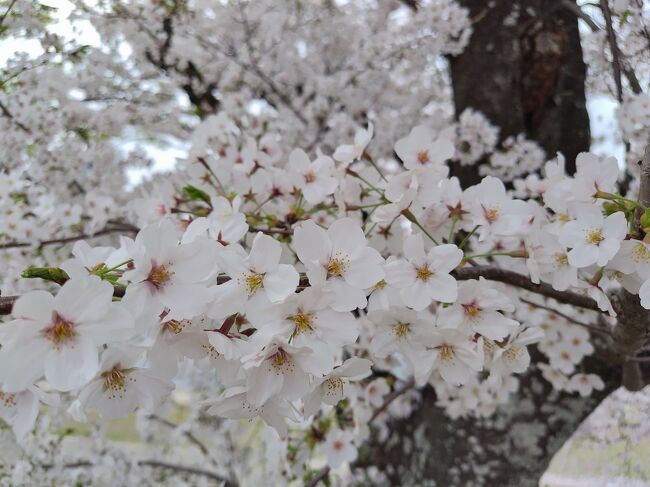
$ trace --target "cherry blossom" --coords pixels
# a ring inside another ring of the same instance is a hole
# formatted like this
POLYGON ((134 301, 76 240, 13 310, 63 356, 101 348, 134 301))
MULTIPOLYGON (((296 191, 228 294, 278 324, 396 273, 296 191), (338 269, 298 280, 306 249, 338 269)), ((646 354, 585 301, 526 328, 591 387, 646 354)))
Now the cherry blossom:
POLYGON ((18 392, 26 389, 44 375, 51 386, 59 391, 69 391, 85 385, 96 375, 99 366, 98 349, 101 345, 126 339, 132 332, 134 324, 131 315, 118 303, 112 303, 113 288, 109 283, 94 276, 68 281, 55 296, 43 291, 33 291, 21 297, 16 303, 13 310, 16 319, 3 327, 2 338, 0 382, 5 393, 18 392))
POLYGON ((455 301, 457 296, 457 284, 455 280, 449 273, 460 264, 464 253, 454 245, 450 244, 434 246, 425 254, 423 238, 419 233, 404 240, 404 253, 406 260, 394 260, 386 265, 386 281, 391 285, 399 289, 401 297, 406 305, 416 310, 421 310, 427 307, 432 300, 449 303, 455 301))
POLYGON ((334 292, 334 299, 331 305, 335 311, 347 311, 365 307, 367 303, 365 290, 371 287, 384 278, 384 271, 381 265, 382 259, 379 253, 367 245, 367 241, 359 225, 349 218, 337 220, 326 232, 311 221, 307 221, 295 230, 294 247, 299 258, 306 268, 309 281, 312 286, 323 285, 325 290, 334 292))

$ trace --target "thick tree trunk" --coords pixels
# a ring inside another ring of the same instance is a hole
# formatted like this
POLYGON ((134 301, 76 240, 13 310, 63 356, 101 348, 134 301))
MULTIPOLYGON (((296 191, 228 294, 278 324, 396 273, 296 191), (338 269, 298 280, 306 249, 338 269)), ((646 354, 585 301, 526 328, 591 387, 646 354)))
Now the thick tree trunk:
MULTIPOLYGON (((474 30, 469 44, 462 54, 450 60, 456 115, 470 107, 482 112, 494 124, 500 128, 500 140, 522 133, 539 143, 550 158, 559 150, 565 155, 569 172, 573 172, 575 156, 580 152, 588 150, 590 143, 589 119, 586 109, 584 85, 586 68, 583 59, 576 17, 557 0, 499 0, 492 2, 481 0, 458 0, 461 4, 470 10, 474 30)), ((454 167, 464 186, 480 181, 476 166, 454 167)))
POLYGON ((435 395, 431 389, 425 390, 422 403, 409 418, 392 423, 390 437, 383 444, 375 444, 371 455, 372 461, 386 472, 392 485, 419 487, 472 487, 476 486, 523 487, 537 487, 540 478, 548 466, 553 456, 606 395, 619 384, 620 373, 617 367, 597 370, 608 386, 586 399, 575 394, 557 393, 533 368, 521 379, 520 390, 495 414, 485 419, 467 418, 453 420, 440 408, 435 405, 435 395))
MULTIPOLYGON (((576 18, 559 0, 458 0, 469 10, 474 22, 474 31, 469 45, 461 55, 450 60, 456 114, 470 107, 485 114, 492 123, 500 127, 500 140, 521 133, 538 142, 551 158, 559 150, 565 155, 569 172, 573 172, 576 154, 589 148, 590 134, 584 87, 585 71, 576 18)), ((388 473, 392 485, 415 486, 504 486, 521 487, 536 486, 552 457, 605 395, 620 383, 619 369, 609 368, 600 372, 607 385, 606 390, 588 398, 555 392, 534 368, 521 378, 520 389, 502 409, 490 418, 451 420, 435 403, 434 391, 426 391, 421 405, 410 417, 395 424, 390 438, 383 444, 373 446, 372 459, 388 473)), ((452 168, 465 187, 479 182, 478 165, 452 168)))

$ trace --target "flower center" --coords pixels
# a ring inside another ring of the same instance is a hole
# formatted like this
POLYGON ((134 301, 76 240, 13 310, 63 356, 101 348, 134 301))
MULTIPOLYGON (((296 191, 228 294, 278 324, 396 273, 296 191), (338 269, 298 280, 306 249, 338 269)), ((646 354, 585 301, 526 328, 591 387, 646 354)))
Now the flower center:
POLYGON ((440 356, 442 360, 447 361, 452 361, 454 358, 454 350, 452 346, 445 344, 440 347, 440 356))
POLYGON ((100 377, 104 380, 103 385, 104 390, 109 392, 108 399, 123 398, 124 393, 126 390, 126 373, 118 364, 110 370, 102 373, 100 377))
POLYGON ((632 257, 635 262, 648 261, 650 260, 650 252, 646 246, 642 243, 639 243, 633 248, 632 253, 632 257))
POLYGON ((328 378, 325 382, 326 394, 331 395, 336 395, 340 393, 343 389, 344 383, 343 379, 337 377, 328 378))
POLYGON ((44 336, 54 344, 57 349, 63 345, 68 345, 74 342, 77 332, 75 331, 74 324, 64 318, 56 312, 53 312, 51 325, 42 332, 44 336))
POLYGON ((248 292, 249 296, 255 294, 263 285, 263 274, 250 273, 245 276, 245 282, 248 292))
POLYGON ((347 262, 345 259, 338 257, 331 257, 327 265, 327 277, 342 277, 345 272, 347 268, 347 262))
POLYGON ((464 309, 465 315, 469 317, 470 318, 475 318, 479 315, 481 310, 475 302, 471 302, 471 303, 464 304, 462 305, 464 309))
POLYGON ((156 289, 162 288, 171 278, 173 272, 167 270, 167 266, 163 265, 158 265, 154 263, 148 276, 146 280, 152 284, 156 289))
POLYGON ((566 254, 564 253, 559 253, 559 252, 554 255, 554 259, 556 264, 561 267, 564 267, 568 265, 568 258, 566 254))
POLYGON ((278 349, 276 353, 270 358, 272 366, 277 370, 281 370, 291 366, 291 361, 289 355, 282 349, 278 349))
POLYGON ((174 335, 181 333, 187 323, 184 321, 170 320, 163 323, 162 327, 164 331, 174 335))
POLYGON ((402 338, 406 336, 409 332, 409 324, 407 323, 399 323, 395 325, 393 325, 393 332, 398 338, 402 338))
POLYGON ((428 163, 430 160, 429 152, 426 150, 422 150, 417 152, 417 159, 419 163, 423 165, 428 163))
POLYGON ((316 173, 315 175, 314 171, 309 171, 308 173, 304 175, 305 182, 308 183, 313 183, 317 178, 316 173))
POLYGON ((521 348, 517 347, 509 347, 504 353, 504 357, 508 360, 512 362, 516 361, 520 356, 521 356, 522 352, 521 348))
POLYGON ((16 406, 15 395, 10 393, 5 393, 1 391, 0 392, 0 403, 1 403, 6 407, 12 407, 16 406))
POLYGON ((590 229, 586 234, 586 242, 595 245, 599 245, 604 239, 603 235, 599 229, 590 229))
POLYGON ((416 268, 416 277, 421 280, 425 282, 429 280, 433 273, 429 268, 427 264, 423 265, 423 266, 416 268))
POLYGON ((488 207, 482 206, 484 214, 484 216, 488 223, 492 223, 496 221, 498 217, 499 213, 499 209, 494 207, 488 207))
POLYGON ((302 333, 307 333, 312 332, 314 328, 313 326, 312 315, 302 312, 300 312, 295 315, 289 318, 295 323, 295 335, 298 335, 302 333))
POLYGON ((333 448, 337 451, 341 451, 344 447, 344 446, 342 442, 337 440, 333 442, 333 448))

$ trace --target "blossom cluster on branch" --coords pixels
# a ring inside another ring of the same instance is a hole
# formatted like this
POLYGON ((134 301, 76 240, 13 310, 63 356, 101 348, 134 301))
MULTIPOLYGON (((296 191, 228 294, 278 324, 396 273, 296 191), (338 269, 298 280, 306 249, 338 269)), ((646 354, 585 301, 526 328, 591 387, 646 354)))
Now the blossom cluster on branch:
POLYGON ((584 40, 591 92, 618 94, 618 123, 628 150, 625 169, 613 158, 582 152, 575 161, 576 174, 566 175, 564 156, 548 154, 522 134, 503 138, 487 116, 469 107, 454 117, 446 57, 462 53, 477 19, 452 0, 412 2, 221 2, 76 0, 72 21, 89 22, 102 43, 92 47, 53 32, 53 9, 37 2, 0 1, 0 37, 38 41, 40 54, 10 56, 0 73, 0 258, 1 276, 0 315, 10 315, 0 329, 0 416, 14 432, 1 431, 0 444, 22 444, 10 469, 0 469, 0 485, 105 483, 118 471, 123 484, 182 485, 294 482, 315 485, 335 469, 343 485, 363 481, 379 486, 384 479, 370 455, 372 444, 390 437, 392 421, 411 415, 425 390, 451 418, 490 418, 522 390, 524 374, 539 373, 555 391, 587 397, 607 386, 591 366, 595 360, 622 366, 625 385, 644 360, 650 297, 650 157, 637 167, 649 140, 650 102, 639 86, 648 78, 646 8, 636 0, 616 1, 612 8, 619 45, 593 20, 584 40), (137 431, 153 455, 136 459, 106 441, 106 420, 135 416, 137 431), (148 171, 155 161, 137 142, 183 143, 183 154, 172 172, 153 175, 135 187, 127 171, 148 171), (92 448, 63 452, 72 419, 89 430, 92 448), (474 164, 481 183, 465 188, 454 174, 474 164))
POLYGON ((516 199, 500 180, 490 176, 463 191, 446 164, 456 151, 453 141, 420 125, 393 145, 400 163, 373 160, 367 152, 375 134, 372 126, 359 130, 352 144, 339 146, 331 156, 319 152, 314 160, 300 148, 284 155, 277 145, 245 136, 224 113, 208 118, 197 130, 190 156, 178 170, 183 184, 165 199, 155 197, 136 202, 141 229, 133 239, 122 235, 119 247, 92 247, 84 239, 74 243, 73 257, 54 268, 28 268, 23 275, 58 282, 57 292, 32 291, 20 296, 12 307, 13 320, 3 325, 0 355, 1 412, 20 440, 34 426, 40 401, 67 410, 73 418, 83 421, 93 412, 104 418, 124 417, 135 410, 155 411, 175 387, 173 382, 185 357, 208 365, 218 383, 205 399, 208 413, 231 419, 260 417, 286 439, 291 427, 306 433, 316 428, 331 467, 355 460, 373 419, 387 416, 384 400, 403 383, 434 386, 439 402, 452 415, 489 415, 517 389, 517 376, 530 366, 529 345, 536 343, 549 362, 537 364, 554 387, 586 395, 604 385, 597 375, 576 373, 576 364, 595 351, 587 329, 611 335, 616 314, 608 293, 622 286, 649 307, 650 249, 641 237, 650 224, 650 211, 641 203, 616 195, 617 160, 584 153, 578 157, 575 177, 564 174, 562 157, 550 161, 524 199, 516 199), (529 306, 544 308, 542 297, 549 288, 560 301, 591 309, 568 308, 552 327, 536 319, 529 306), (483 268, 501 268, 531 284, 506 278, 501 285, 480 275, 483 268))

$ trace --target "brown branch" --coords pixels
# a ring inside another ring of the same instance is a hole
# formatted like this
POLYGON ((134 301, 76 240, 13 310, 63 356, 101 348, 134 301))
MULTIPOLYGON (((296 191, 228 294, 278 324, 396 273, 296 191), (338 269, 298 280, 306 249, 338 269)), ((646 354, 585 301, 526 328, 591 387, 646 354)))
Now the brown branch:
POLYGON ((239 484, 232 480, 222 476, 214 472, 196 467, 192 467, 183 465, 170 463, 156 460, 142 460, 137 462, 139 466, 147 466, 166 469, 207 477, 219 482, 221 482, 224 487, 235 487, 239 484))
POLYGON ((621 74, 621 66, 620 53, 615 33, 612 22, 611 11, 608 4, 608 0, 600 0, 600 4, 606 24, 606 29, 612 57, 612 66, 615 84, 616 84, 617 98, 619 102, 623 102, 623 96, 621 74))
MULTIPOLYGON (((585 21, 585 22, 593 32, 597 32, 601 30, 600 26, 594 22, 592 18, 578 5, 572 0, 561 0, 561 5, 579 18, 585 21)), ((632 89, 633 93, 638 94, 642 93, 642 88, 634 71, 627 66, 621 65, 621 69, 632 89)), ((621 54, 619 49, 618 53, 621 54)))
POLYGON ((524 298, 520 298, 520 301, 540 309, 546 310, 559 316, 574 324, 608 336, 612 336, 612 333, 608 330, 602 328, 595 325, 585 323, 578 320, 552 307, 537 303, 533 301, 524 298))
MULTIPOLYGON (((613 336, 610 342, 610 347, 614 360, 623 363, 623 374, 622 381, 624 386, 630 390, 639 390, 646 384, 637 363, 630 362, 628 358, 635 355, 638 350, 642 348, 650 337, 650 311, 641 306, 639 297, 622 289, 614 298, 612 303, 618 315, 618 322, 613 331, 613 336)), ((640 187, 638 199, 639 203, 645 207, 650 206, 650 144, 645 149, 640 172, 640 187)), ((642 232, 639 222, 639 215, 637 211, 635 226, 635 230, 642 232)))
MULTIPOLYGON (((9 296, 0 296, 0 315, 7 315, 11 313, 14 303, 21 297, 18 295, 13 295, 9 296)), ((126 291, 126 287, 118 285, 114 285, 113 292, 113 297, 124 297, 126 291)), ((303 274, 301 273, 297 290, 299 291, 303 290, 309 286, 308 278, 303 274)), ((230 277, 223 275, 217 276, 217 284, 223 284, 230 281, 230 277)), ((63 285, 66 281, 64 280, 60 282, 56 281, 59 285, 63 285)))
POLYGON ((589 26, 591 30, 595 32, 600 30, 600 28, 589 15, 585 12, 576 4, 574 0, 561 0, 560 2, 563 7, 571 12, 579 18, 583 20, 589 26))
POLYGON ((11 0, 11 1, 6 10, 2 15, 0 18, 0 25, 1 27, 10 12, 12 9, 17 0, 11 0))
POLYGON ((42 241, 36 245, 32 242, 11 242, 0 244, 0 249, 22 248, 35 246, 40 249, 47 245, 64 244, 74 242, 78 240, 93 238, 109 234, 123 232, 136 233, 140 230, 133 225, 127 224, 120 224, 120 227, 115 227, 105 228, 97 232, 90 234, 83 234, 55 239, 46 240, 42 241))
POLYGON ((528 276, 497 267, 489 266, 478 266, 474 267, 466 267, 455 270, 452 274, 459 280, 477 279, 482 276, 486 279, 500 282, 524 289, 554 299, 559 302, 579 307, 596 311, 600 311, 596 301, 587 296, 569 291, 558 291, 548 284, 544 283, 536 284, 532 282, 528 276))
POLYGON ((4 103, 0 102, 0 110, 4 116, 11 120, 16 126, 22 130, 27 133, 31 133, 31 130, 21 122, 16 119, 15 117, 9 110, 4 103))
MULTIPOLYGON (((179 472, 202 476, 210 478, 218 482, 222 482, 224 487, 237 487, 238 483, 214 472, 200 468, 156 460, 140 460, 136 462, 138 466, 145 466, 173 470, 179 472)), ((61 466, 66 469, 87 468, 96 466, 91 461, 79 461, 78 462, 70 463, 61 466)), ((45 470, 53 468, 54 465, 45 464, 39 466, 45 470)))
MULTIPOLYGON (((186 438, 199 449, 204 456, 210 457, 209 449, 190 431, 184 430, 183 433, 186 438)), ((154 414, 149 415, 149 419, 156 421, 170 428, 175 429, 179 426, 174 423, 154 414)))
POLYGON ((386 396, 382 405, 375 410, 369 420, 369 425, 382 413, 388 408, 393 401, 415 386, 414 378, 412 378, 401 387, 396 389, 386 396))
MULTIPOLYGON (((501 282, 533 292, 554 299, 559 302, 600 312, 597 302, 587 296, 567 291, 557 291, 546 283, 534 284, 528 276, 494 266, 475 266, 455 270, 452 274, 458 280, 478 279, 480 277, 490 280, 501 282)), ((9 314, 14 303, 20 296, 0 297, 0 315, 9 314)), ((303 290, 310 285, 306 274, 301 274, 297 291, 303 290)), ((114 291, 114 296, 119 297, 124 296, 125 287, 117 286, 114 291)), ((217 284, 223 284, 231 279, 225 275, 219 275, 217 279, 217 284)))

